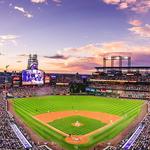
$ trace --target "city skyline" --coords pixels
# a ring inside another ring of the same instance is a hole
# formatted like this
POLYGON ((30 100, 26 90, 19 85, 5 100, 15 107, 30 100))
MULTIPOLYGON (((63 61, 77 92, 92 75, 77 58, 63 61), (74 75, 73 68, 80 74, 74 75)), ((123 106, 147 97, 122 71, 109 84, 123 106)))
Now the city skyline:
POLYGON ((91 73, 95 66, 101 66, 103 56, 116 55, 132 56, 133 65, 145 65, 150 66, 150 21, 150 0, 21 0, 0 0, 0 19, 1 17, 0 26, 0 60, 1 58, 0 70, 3 71, 6 65, 10 65, 8 70, 15 70, 19 71, 26 69, 28 56, 30 54, 38 54, 39 68, 47 72, 60 72, 73 73, 77 72, 82 73, 91 73))

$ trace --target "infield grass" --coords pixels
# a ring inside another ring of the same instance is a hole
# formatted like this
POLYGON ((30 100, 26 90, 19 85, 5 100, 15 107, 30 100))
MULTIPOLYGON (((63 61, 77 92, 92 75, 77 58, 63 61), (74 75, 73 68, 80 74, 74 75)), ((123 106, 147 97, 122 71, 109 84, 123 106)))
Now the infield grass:
MULTIPOLYGON (((145 101, 137 100, 132 100, 112 98, 101 97, 89 96, 44 96, 42 97, 19 98, 12 100, 13 102, 13 106, 16 113, 25 123, 27 125, 35 132, 40 136, 45 139, 51 141, 51 140, 56 142, 67 150, 73 150, 77 149, 73 145, 66 143, 63 136, 45 126, 40 122, 32 118, 32 116, 33 116, 44 113, 71 110, 81 110, 97 112, 103 112, 117 115, 123 118, 123 119, 115 124, 114 124, 105 130, 101 132, 91 136, 89 141, 87 144, 79 145, 78 148, 80 150, 86 150, 93 146, 95 144, 99 142, 106 141, 113 138, 126 128, 140 112, 142 106, 144 102, 145 101)), ((62 122, 53 122, 54 127, 55 126, 61 126, 61 130, 68 128, 68 133, 72 132, 78 134, 85 132, 85 133, 89 131, 82 131, 84 130, 78 131, 72 130, 72 126, 69 127, 70 122, 71 118, 67 121, 65 117, 63 121, 61 118, 62 122)), ((97 123, 92 124, 91 121, 86 120, 85 118, 79 117, 81 120, 81 122, 87 126, 87 130, 97 128, 97 123)))
POLYGON ((50 125, 68 134, 77 135, 83 135, 93 131, 104 126, 105 124, 106 126, 106 124, 94 119, 84 117, 80 116, 70 116, 72 117, 67 117, 60 119, 58 119, 54 121, 49 123, 49 125, 50 125), (71 124, 74 123, 77 121, 82 124, 81 125, 80 127, 74 126, 71 124))

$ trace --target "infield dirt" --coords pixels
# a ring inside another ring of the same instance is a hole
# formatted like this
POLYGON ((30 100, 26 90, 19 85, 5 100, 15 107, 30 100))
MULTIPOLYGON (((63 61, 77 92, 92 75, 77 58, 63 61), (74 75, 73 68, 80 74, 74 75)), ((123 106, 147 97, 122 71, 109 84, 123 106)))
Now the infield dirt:
POLYGON ((45 125, 62 135, 66 137, 65 141, 71 144, 84 144, 88 142, 88 137, 92 135, 102 131, 103 130, 107 128, 118 121, 121 120, 121 117, 116 115, 109 114, 107 113, 100 112, 82 111, 77 110, 73 111, 67 111, 55 112, 51 112, 40 114, 32 117, 35 119, 42 122, 45 125), (61 119, 66 117, 70 117, 71 116, 83 116, 88 118, 95 119, 106 124, 104 127, 98 129, 84 135, 76 136, 78 135, 71 135, 71 136, 68 134, 59 130, 48 124, 49 122, 53 122, 54 120, 61 119))

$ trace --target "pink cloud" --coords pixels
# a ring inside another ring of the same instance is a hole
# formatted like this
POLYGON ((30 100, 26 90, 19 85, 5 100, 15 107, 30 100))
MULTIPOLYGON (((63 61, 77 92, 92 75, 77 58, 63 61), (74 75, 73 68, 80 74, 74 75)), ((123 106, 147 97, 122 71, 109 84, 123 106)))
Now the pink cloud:
POLYGON ((102 0, 107 4, 118 4, 120 1, 121 0, 102 0))
POLYGON ((134 19, 136 20, 130 20, 129 23, 130 24, 134 26, 138 26, 142 25, 142 21, 138 20, 134 19))
MULTIPOLYGON (((118 41, 114 42, 109 42, 103 43, 91 44, 76 48, 73 48, 63 49, 59 52, 61 55, 61 58, 63 58, 62 56, 68 56, 64 59, 54 59, 57 55, 54 55, 55 57, 49 57, 39 56, 39 68, 47 72, 61 72, 70 73, 68 72, 75 73, 77 72, 82 73, 91 73, 95 70, 94 67, 98 66, 102 66, 103 62, 103 57, 106 56, 112 56, 116 55, 127 56, 131 56, 133 59, 133 64, 136 65, 142 65, 150 63, 149 56, 150 58, 150 47, 148 46, 140 46, 130 45, 123 41, 118 41)), ((9 69, 12 70, 21 70, 26 69, 27 57, 20 57, 20 55, 19 55, 12 59, 4 55, 5 56, 1 56, 2 63, 4 62, 1 66, 5 66, 5 63, 6 62, 12 62, 9 69), (16 60, 20 60, 23 62, 18 63, 17 64, 16 60)))
POLYGON ((47 60, 51 67, 51 71, 52 70, 56 72, 69 72, 90 73, 94 71, 94 67, 96 66, 100 66, 102 65, 102 61, 104 56, 111 56, 116 55, 127 56, 131 56, 133 59, 134 66, 138 60, 140 60, 140 64, 145 63, 144 58, 146 58, 147 62, 149 62, 146 56, 150 56, 150 48, 147 46, 132 46, 122 41, 117 41, 119 42, 112 42, 95 44, 91 44, 83 46, 78 48, 74 48, 66 49, 61 51, 61 54, 66 55, 67 53, 68 57, 68 58, 64 60, 60 60, 59 62, 56 60, 50 60, 52 59, 47 60), (79 56, 79 54, 81 54, 84 56, 79 56), (141 58, 139 57, 140 55, 141 57, 141 58))
POLYGON ((124 9, 128 8, 128 3, 124 2, 122 3, 120 3, 119 6, 120 9, 124 9))
POLYGON ((120 9, 128 9, 137 13, 145 13, 149 11, 150 9, 150 1, 148 0, 122 0, 124 1, 118 0, 103 0, 104 3, 109 4, 115 5, 120 9))
POLYGON ((139 36, 140 36, 144 38, 150 38, 150 25, 148 24, 143 25, 145 26, 134 26, 128 29, 130 31, 139 36))

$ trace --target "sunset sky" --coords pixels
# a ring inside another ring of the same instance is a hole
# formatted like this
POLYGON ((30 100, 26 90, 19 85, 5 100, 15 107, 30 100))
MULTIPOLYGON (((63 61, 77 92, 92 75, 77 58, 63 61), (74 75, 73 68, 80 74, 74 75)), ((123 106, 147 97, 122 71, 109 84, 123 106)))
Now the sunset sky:
POLYGON ((71 73, 75 72, 84 73, 92 73, 94 66, 101 66, 103 56, 119 55, 132 56, 132 61, 133 65, 146 65, 150 66, 150 0, 0 0, 0 70, 4 70, 6 65, 10 65, 9 70, 15 70, 20 71, 27 68, 27 59, 29 54, 38 54, 39 64, 39 68, 47 72, 60 72, 71 73))

